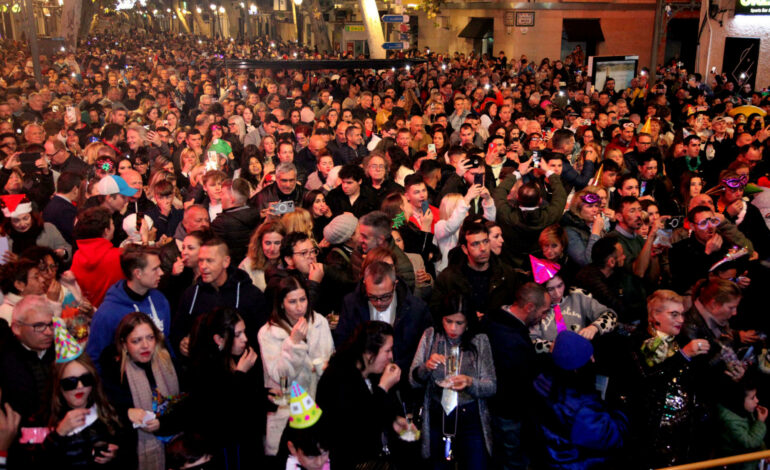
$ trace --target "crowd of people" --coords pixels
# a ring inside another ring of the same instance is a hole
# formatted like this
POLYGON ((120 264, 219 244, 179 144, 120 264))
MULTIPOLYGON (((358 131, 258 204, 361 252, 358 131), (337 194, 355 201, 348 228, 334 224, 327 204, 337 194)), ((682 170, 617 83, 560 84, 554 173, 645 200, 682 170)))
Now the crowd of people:
POLYGON ((78 50, 40 58, 44 82, 34 82, 32 61, 22 43, 4 43, 0 76, 0 207, 3 211, 0 277, 0 463, 10 469, 356 469, 360 468, 517 469, 655 468, 764 449, 770 369, 763 290, 770 280, 770 207, 768 94, 722 75, 689 73, 675 62, 641 72, 622 90, 610 76, 599 90, 587 78, 582 52, 560 60, 411 52, 422 60, 396 69, 292 70, 293 58, 330 58, 292 43, 222 41, 132 31, 128 36, 106 32, 83 40, 78 50), (226 70, 222 57, 272 57, 285 62, 285 69, 226 70))

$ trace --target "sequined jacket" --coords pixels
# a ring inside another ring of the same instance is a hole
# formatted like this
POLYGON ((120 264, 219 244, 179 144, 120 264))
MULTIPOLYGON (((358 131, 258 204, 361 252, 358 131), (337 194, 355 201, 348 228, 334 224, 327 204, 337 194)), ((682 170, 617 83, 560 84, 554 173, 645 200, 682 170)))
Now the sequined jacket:
POLYGON ((649 467, 655 468, 672 466, 691 461, 691 456, 694 451, 696 435, 693 431, 694 427, 706 420, 707 414, 700 401, 696 377, 698 373, 697 366, 680 352, 678 352, 659 363, 648 366, 639 346, 635 351, 638 378, 635 389, 638 396, 632 402, 637 404, 635 416, 638 426, 640 455, 649 460, 649 467))

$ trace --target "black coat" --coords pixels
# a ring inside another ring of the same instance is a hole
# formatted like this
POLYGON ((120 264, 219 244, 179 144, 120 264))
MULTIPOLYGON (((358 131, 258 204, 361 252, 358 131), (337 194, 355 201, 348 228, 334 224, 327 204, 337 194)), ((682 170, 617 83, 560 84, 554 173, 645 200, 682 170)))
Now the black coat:
POLYGON ((524 323, 506 311, 500 309, 484 317, 484 327, 490 342, 497 376, 497 393, 489 402, 491 411, 494 416, 520 421, 527 417, 529 408, 534 401, 534 394, 533 381, 536 376, 536 352, 529 335, 529 330, 524 323))
POLYGON ((131 454, 135 454, 135 442, 116 429, 112 432, 101 420, 98 420, 82 431, 72 436, 61 436, 54 430, 48 434, 43 445, 46 459, 51 468, 60 468, 84 470, 103 470, 128 469, 132 468, 129 462, 133 461, 135 467, 135 458, 131 459, 131 454), (94 444, 101 443, 114 444, 118 446, 116 457, 107 464, 99 464, 94 461, 94 444))
POLYGON ((182 296, 172 324, 171 344, 176 348, 181 340, 189 334, 194 319, 199 315, 213 311, 216 307, 224 307, 237 308, 246 324, 246 335, 254 342, 257 337, 257 332, 267 321, 269 314, 269 309, 265 302, 263 293, 254 285, 248 275, 243 271, 235 267, 231 263, 227 270, 227 281, 218 289, 199 278, 195 284, 186 289, 182 296))
MULTIPOLYGON (((260 460, 263 453, 262 446, 254 444, 262 441, 266 427, 266 414, 270 405, 264 386, 262 361, 258 360, 247 373, 223 371, 221 366, 210 361, 194 365, 187 381, 189 393, 187 407, 189 414, 186 430, 200 436, 207 452, 219 456, 224 448, 241 450, 241 468, 248 468, 260 460)), ((258 346, 254 340, 252 347, 258 350, 258 346)))
POLYGON ((53 224, 59 231, 67 242, 74 247, 75 246, 73 234, 74 223, 78 212, 76 207, 70 202, 61 197, 54 196, 46 205, 42 213, 44 221, 53 224))
POLYGON ((255 209, 247 205, 235 207, 224 210, 217 216, 211 224, 211 228, 215 235, 223 239, 228 246, 231 260, 231 265, 238 266, 245 257, 247 252, 250 238, 252 233, 259 224, 259 212, 255 209))
POLYGON ((360 187, 360 195, 351 206, 349 198, 343 191, 341 185, 331 190, 326 196, 326 202, 335 217, 345 212, 351 212, 357 219, 372 211, 380 209, 376 206, 378 202, 375 198, 374 190, 369 187, 362 184, 360 187))
POLYGON ((305 188, 298 185, 291 193, 287 195, 280 192, 276 182, 263 189, 249 200, 249 205, 253 207, 261 214, 261 210, 268 208, 272 202, 285 201, 294 201, 295 207, 301 207, 302 201, 306 192, 305 188))
POLYGON ((496 256, 492 255, 490 259, 489 276, 489 286, 486 293, 472 292, 472 286, 467 277, 466 272, 472 268, 468 267, 467 257, 463 257, 462 263, 456 264, 450 264, 439 274, 434 286, 430 303, 431 311, 438 319, 443 300, 452 293, 459 293, 469 297, 472 301, 477 300, 478 305, 473 306, 474 310, 487 314, 496 311, 502 306, 512 302, 514 293, 517 287, 526 281, 525 276, 499 260, 496 256))
MULTIPOLYGON (((403 370, 402 379, 404 381, 420 341, 423 331, 432 325, 429 310, 425 302, 412 294, 403 282, 398 282, 396 286, 397 305, 394 324, 393 325, 395 332, 393 352, 394 362, 403 370)), ((365 288, 360 282, 355 291, 345 296, 338 326, 333 332, 335 343, 338 348, 350 338, 358 325, 371 320, 365 288)))
POLYGON ((358 464, 377 459, 383 447, 382 435, 392 433, 392 423, 397 415, 398 406, 393 394, 387 393, 377 385, 376 379, 372 379, 372 391, 370 392, 360 371, 353 366, 334 357, 319 382, 316 397, 316 402, 323 412, 321 422, 325 425, 330 444, 330 459, 333 459, 335 468, 351 470, 358 464))

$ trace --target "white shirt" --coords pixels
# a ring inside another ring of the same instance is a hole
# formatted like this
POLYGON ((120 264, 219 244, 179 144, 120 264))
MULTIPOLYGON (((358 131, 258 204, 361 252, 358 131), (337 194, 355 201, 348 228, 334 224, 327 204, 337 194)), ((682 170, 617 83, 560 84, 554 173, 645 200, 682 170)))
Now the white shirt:
POLYGON ((397 296, 395 292, 390 304, 387 309, 383 311, 379 311, 375 309, 371 302, 368 302, 369 311, 370 315, 370 320, 377 321, 382 321, 392 325, 394 324, 396 311, 397 301, 397 296))

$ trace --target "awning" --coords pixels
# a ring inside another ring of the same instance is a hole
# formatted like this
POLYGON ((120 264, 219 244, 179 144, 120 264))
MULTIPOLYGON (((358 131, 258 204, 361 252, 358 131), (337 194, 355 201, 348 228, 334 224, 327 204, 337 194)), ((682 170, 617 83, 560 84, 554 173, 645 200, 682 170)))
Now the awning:
POLYGON ((572 42, 593 41, 604 42, 604 38, 599 19, 563 19, 563 30, 566 35, 567 41, 572 42))
POLYGON ((477 39, 482 38, 493 33, 494 22, 494 18, 471 18, 466 27, 459 33, 458 37, 477 39))

